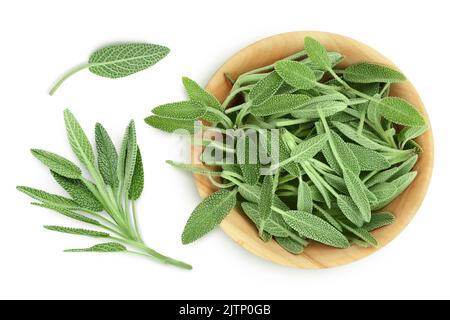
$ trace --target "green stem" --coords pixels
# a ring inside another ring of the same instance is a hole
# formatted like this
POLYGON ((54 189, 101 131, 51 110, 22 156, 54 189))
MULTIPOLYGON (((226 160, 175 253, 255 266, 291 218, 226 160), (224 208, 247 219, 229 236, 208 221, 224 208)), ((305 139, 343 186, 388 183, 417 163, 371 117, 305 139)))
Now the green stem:
POLYGON ((142 238, 137 221, 136 209, 135 205, 135 201, 131 201, 132 213, 133 217, 133 221, 135 232, 139 241, 142 241, 142 238))
POLYGON ((253 85, 247 85, 249 86, 239 87, 231 91, 227 97, 222 104, 222 106, 225 110, 226 109, 232 100, 240 93, 244 92, 244 91, 252 89, 253 85))
POLYGON ((86 64, 77 67, 73 69, 66 74, 53 86, 49 92, 49 94, 51 97, 62 84, 63 82, 69 78, 69 77, 78 72, 91 66, 89 65, 91 64, 86 64))
POLYGON ((238 111, 244 108, 249 104, 251 104, 251 102, 249 101, 231 108, 229 108, 225 110, 225 114, 229 114, 233 112, 238 111))
POLYGON ((227 128, 231 128, 233 127, 233 123, 229 117, 227 116, 221 111, 214 108, 209 107, 208 106, 207 111, 214 114, 218 116, 223 120, 219 121, 227 128))

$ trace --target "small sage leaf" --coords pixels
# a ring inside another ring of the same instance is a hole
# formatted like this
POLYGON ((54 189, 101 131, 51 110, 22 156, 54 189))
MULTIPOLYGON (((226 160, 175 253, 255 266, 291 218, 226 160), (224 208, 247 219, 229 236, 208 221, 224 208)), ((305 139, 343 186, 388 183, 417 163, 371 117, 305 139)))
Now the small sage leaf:
POLYGON ((143 166, 141 153, 139 147, 137 148, 136 161, 128 195, 128 196, 130 200, 137 200, 141 195, 143 190, 144 184, 144 170, 143 166))
POLYGON ((222 189, 204 199, 195 209, 186 223, 182 236, 182 244, 188 244, 200 238, 215 228, 236 205, 236 194, 237 190, 230 191, 222 189))
POLYGON ((206 111, 206 106, 198 102, 194 101, 182 101, 180 102, 170 103, 156 107, 151 111, 157 116, 173 119, 184 120, 195 120, 201 118, 205 115, 206 111))
POLYGON ((402 73, 389 67, 377 64, 365 62, 354 64, 346 68, 344 72, 344 79, 351 82, 360 83, 369 83, 380 82, 395 83, 404 81, 406 78, 402 73))
POLYGON ((376 213, 372 214, 371 221, 367 223, 363 226, 363 228, 370 232, 374 230, 391 224, 395 221, 395 217, 392 213, 388 212, 378 212, 380 213, 376 213))
POLYGON ((60 206, 48 203, 32 203, 33 205, 45 208, 52 210, 69 218, 82 222, 97 226, 100 226, 100 223, 96 220, 75 212, 67 208, 61 207, 60 206))
POLYGON ((314 72, 308 67, 306 65, 299 62, 291 61, 280 61, 275 64, 275 69, 277 73, 282 77, 285 82, 294 87, 300 89, 305 89, 305 90, 313 88, 316 86, 316 78, 314 72))
POLYGON ((305 37, 304 41, 305 49, 307 53, 309 58, 321 68, 321 69, 326 70, 330 69, 332 66, 330 58, 328 55, 327 51, 323 45, 321 43, 314 39, 310 37, 305 37))
POLYGON ((390 163, 382 154, 377 152, 355 144, 349 143, 348 145, 358 160, 361 171, 383 170, 390 167, 390 163))
POLYGON ((310 99, 307 95, 297 94, 284 94, 282 95, 277 95, 273 96, 266 100, 262 103, 258 105, 251 105, 250 111, 253 115, 258 116, 267 116, 279 113, 284 113, 292 111, 299 108, 303 105, 310 99))
POLYGON ((426 124, 418 127, 406 127, 401 130, 398 136, 398 142, 401 148, 403 149, 408 141, 412 140, 416 138, 425 133, 428 129, 428 124, 427 126, 426 124))
POLYGON ((274 71, 273 71, 264 78, 258 81, 250 91, 249 94, 249 98, 255 106, 265 101, 274 95, 279 89, 284 82, 282 78, 274 71))
POLYGON ((90 237, 101 238, 108 238, 111 236, 107 233, 90 230, 75 228, 66 227, 58 226, 44 226, 44 228, 52 231, 69 234, 86 236, 90 237))
POLYGON ((115 188, 118 186, 117 168, 118 156, 116 149, 109 135, 104 127, 98 122, 95 127, 95 137, 98 160, 98 167, 101 175, 105 183, 115 188))
POLYGON ((366 223, 370 221, 371 212, 370 208, 370 204, 365 191, 366 188, 363 183, 360 179, 353 171, 349 170, 343 170, 343 177, 348 189, 350 195, 353 200, 360 211, 363 219, 366 223))
POLYGON ((80 206, 73 200, 59 195, 52 194, 38 189, 23 186, 18 186, 16 189, 26 194, 32 198, 39 201, 56 205, 66 208, 76 208, 80 206))
POLYGON ((157 129, 170 133, 176 132, 181 133, 183 132, 190 135, 194 134, 195 130, 195 121, 191 120, 182 120, 170 119, 152 115, 146 118, 145 117, 145 122, 149 125, 157 129))
POLYGON ((321 134, 314 137, 304 141, 300 142, 292 152, 291 157, 294 161, 299 162, 305 161, 313 158, 316 154, 322 150, 328 140, 328 135, 324 134, 321 134))
POLYGON ((122 252, 126 252, 127 248, 121 244, 117 243, 102 243, 104 244, 100 244, 90 247, 91 248, 75 249, 68 249, 63 251, 66 252, 70 252, 74 253, 85 252, 96 252, 103 253, 122 252))
POLYGON ((32 149, 31 151, 33 155, 51 170, 63 176, 70 178, 76 179, 81 177, 81 169, 72 162, 56 154, 43 150, 36 149, 32 149))
POLYGON ((275 237, 275 241, 283 248, 287 251, 291 253, 296 255, 301 254, 304 250, 304 246, 291 238, 287 237, 275 237))
POLYGON ((415 107, 405 100, 401 98, 395 97, 387 97, 380 100, 377 109, 380 114, 387 119, 395 123, 407 126, 420 127, 426 125, 425 120, 419 112, 415 107))

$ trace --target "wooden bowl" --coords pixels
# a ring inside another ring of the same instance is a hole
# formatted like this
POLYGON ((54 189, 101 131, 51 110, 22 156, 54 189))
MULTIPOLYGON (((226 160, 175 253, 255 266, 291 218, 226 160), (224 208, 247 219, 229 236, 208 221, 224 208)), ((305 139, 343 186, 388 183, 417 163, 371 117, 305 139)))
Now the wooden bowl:
MULTIPOLYGON (((349 263, 367 256, 383 247, 396 237, 407 225, 415 215, 425 196, 431 178, 433 163, 433 141, 431 129, 416 140, 424 148, 414 169, 419 173, 410 187, 385 208, 396 216, 395 224, 378 229, 373 233, 379 244, 377 248, 363 248, 355 246, 345 249, 338 249, 312 242, 301 255, 294 255, 281 248, 275 241, 263 242, 259 237, 255 226, 245 215, 235 208, 220 225, 227 235, 247 250, 261 257, 282 265, 301 268, 329 268, 349 263)), ((225 99, 231 88, 223 74, 228 73, 234 77, 253 69, 270 64, 303 49, 304 36, 312 36, 323 44, 330 51, 337 51, 345 56, 343 66, 362 61, 379 63, 395 67, 393 63, 375 50, 360 42, 340 35, 321 32, 291 32, 270 37, 257 42, 243 49, 226 61, 212 77, 207 85, 206 89, 213 94, 221 101, 225 99)), ((409 100, 428 119, 427 113, 421 100, 413 85, 409 82, 393 85, 391 94, 409 100)), ((201 197, 206 197, 217 189, 204 176, 194 175, 197 187, 201 197)), ((193 156, 198 158, 201 149, 194 148, 193 156)))

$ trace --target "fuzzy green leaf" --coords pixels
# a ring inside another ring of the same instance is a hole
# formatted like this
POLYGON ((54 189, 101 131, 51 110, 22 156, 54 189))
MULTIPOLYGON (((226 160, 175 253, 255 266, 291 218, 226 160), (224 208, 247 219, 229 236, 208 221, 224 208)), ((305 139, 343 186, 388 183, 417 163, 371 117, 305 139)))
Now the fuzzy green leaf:
POLYGON ((425 120, 417 109, 407 101, 401 98, 395 97, 387 97, 380 100, 377 107, 378 112, 384 117, 389 120, 395 123, 407 126, 420 127, 426 125, 425 120))
POLYGON ((103 206, 99 201, 85 185, 81 180, 76 179, 72 179, 64 177, 52 171, 51 173, 58 184, 74 199, 77 204, 83 208, 89 209, 93 211, 103 211, 103 206))
POLYGON ((127 129, 127 134, 126 155, 124 167, 123 180, 123 187, 126 192, 129 192, 131 185, 135 169, 136 161, 138 150, 136 134, 135 125, 133 119, 129 125, 127 129))
POLYGON ((305 49, 307 53, 309 58, 321 68, 321 69, 326 70, 330 69, 332 66, 331 61, 325 48, 321 43, 314 39, 310 37, 305 37, 304 42, 305 49))
POLYGON ((118 155, 116 149, 109 135, 103 126, 98 122, 95 127, 95 137, 98 160, 98 167, 101 175, 105 183, 110 186, 116 188, 118 185, 117 169, 118 155))
POLYGON ((253 115, 258 116, 267 116, 279 113, 284 113, 292 111, 299 108, 305 104, 310 99, 307 95, 297 94, 285 94, 281 95, 277 95, 273 96, 266 100, 262 103, 258 105, 253 105, 250 107, 250 111, 253 115))
POLYGON ((416 163, 418 159, 418 155, 415 155, 405 161, 399 166, 398 165, 398 170, 392 174, 389 178, 389 181, 394 180, 398 178, 411 171, 416 163))
POLYGON ((299 211, 306 212, 312 214, 313 208, 313 201, 311 193, 311 190, 308 184, 299 178, 299 182, 297 198, 297 210, 299 211))
POLYGON ((301 254, 304 250, 304 246, 291 238, 287 237, 275 237, 275 241, 283 248, 287 251, 291 253, 296 255, 301 254))
POLYGON ((346 248, 350 245, 344 235, 324 220, 306 212, 296 211, 287 211, 282 215, 287 224, 289 225, 295 230, 305 237, 334 247, 342 248, 346 248))
POLYGON ((90 247, 91 248, 75 249, 68 249, 63 251, 66 252, 73 252, 71 253, 80 252, 98 252, 103 253, 122 252, 126 252, 127 248, 121 244, 117 243, 102 243, 104 244, 100 244, 90 247))
POLYGON ((169 160, 167 160, 166 163, 170 164, 170 165, 185 171, 191 172, 197 174, 213 176, 220 176, 222 175, 222 171, 215 171, 202 167, 195 167, 192 165, 177 162, 169 160))
POLYGON ((81 175, 81 169, 76 165, 72 162, 63 157, 53 153, 44 150, 36 149, 32 149, 31 151, 33 155, 51 170, 56 172, 68 178, 78 179, 81 175))
POLYGON ((338 134, 331 130, 331 135, 329 141, 332 141, 335 147, 335 150, 331 149, 331 157, 329 153, 324 153, 327 161, 334 170, 342 175, 342 169, 337 159, 340 159, 340 163, 344 165, 348 169, 354 173, 359 174, 361 169, 359 165, 359 161, 353 153, 348 145, 338 134))
POLYGON ((353 171, 345 169, 343 172, 343 177, 348 189, 350 195, 352 199, 361 212, 362 217, 365 222, 369 222, 371 215, 370 204, 366 192, 366 188, 363 183, 358 176, 353 171))
POLYGON ((64 117, 66 129, 69 141, 73 151, 80 161, 82 163, 87 167, 93 167, 95 162, 95 156, 91 145, 87 137, 82 128, 72 113, 67 109, 64 112, 64 117))
POLYGON ((49 209, 61 214, 69 218, 82 222, 97 226, 100 226, 100 224, 97 220, 93 219, 90 218, 78 213, 74 212, 67 208, 61 207, 60 206, 48 203, 32 203, 33 205, 49 209))
POLYGON ((257 82, 249 92, 249 98, 255 106, 256 105, 260 104, 268 99, 274 95, 278 90, 284 82, 282 78, 274 71, 265 77, 257 82))
POLYGON ((66 227, 58 226, 44 226, 44 228, 52 231, 69 234, 86 236, 90 237, 103 238, 108 238, 111 236, 107 233, 90 230, 75 228, 66 227))
POLYGON ((245 182, 253 185, 257 183, 261 174, 260 170, 261 167, 258 161, 258 154, 253 154, 256 159, 252 159, 252 152, 256 152, 257 148, 256 141, 252 137, 248 135, 243 136, 238 139, 243 139, 238 142, 237 157, 238 163, 244 178, 245 182))
POLYGON ((389 169, 382 171, 378 173, 366 181, 366 186, 370 188, 371 187, 377 184, 382 183, 387 181, 397 172, 399 168, 397 167, 393 167, 389 169))
POLYGON ((173 119, 184 120, 195 120, 201 118, 205 115, 206 111, 206 106, 199 102, 193 101, 180 101, 182 102, 177 102, 165 104, 154 108, 152 111, 156 116, 173 119))
POLYGON ((322 112, 324 117, 328 117, 346 109, 348 105, 344 102, 336 101, 324 101, 310 104, 291 113, 295 118, 314 119, 319 118, 319 110, 322 112))
POLYGON ((382 154, 377 152, 358 145, 349 143, 348 145, 358 160, 361 171, 368 171, 377 170, 377 171, 386 169, 390 167, 390 163, 382 154))
POLYGON ((364 224, 364 220, 361 213, 359 209, 351 197, 344 195, 340 195, 337 199, 337 204, 339 208, 347 219, 357 226, 360 227, 364 224))
POLYGON ((182 236, 182 244, 188 244, 200 238, 215 228, 228 214, 236 205, 236 197, 237 189, 232 191, 222 189, 206 197, 195 209, 186 223, 182 236))
POLYGON ((376 213, 372 214, 371 221, 367 223, 363 226, 363 228, 370 232, 374 230, 391 224, 395 221, 395 217, 392 213, 388 212, 378 212, 380 213, 376 213))
POLYGON ((276 219, 268 218, 262 225, 262 216, 257 204, 248 202, 242 202, 241 206, 244 212, 252 221, 257 227, 260 232, 265 231, 274 236, 281 237, 285 237, 289 236, 289 232, 285 224, 279 224, 276 219))
POLYGON ((59 195, 52 194, 38 189, 23 186, 18 186, 16 189, 26 194, 32 198, 39 201, 56 205, 66 208, 76 208, 80 206, 73 200, 59 195))
MULTIPOLYGON (((199 103, 206 107, 212 108, 220 111, 224 111, 219 101, 211 94, 204 89, 198 84, 194 81, 186 77, 183 77, 182 80, 186 91, 188 95, 191 100, 199 103)), ((206 111, 202 116, 202 119, 213 122, 218 122, 222 119, 218 115, 210 111, 206 111)))
POLYGON ((354 129, 350 126, 346 124, 334 121, 332 123, 343 135, 352 140, 358 144, 366 148, 373 150, 381 150, 385 147, 375 142, 369 138, 361 134, 360 134, 354 129))
POLYGON ((128 195, 129 200, 137 200, 141 195, 143 190, 144 184, 144 171, 141 153, 139 147, 137 147, 136 161, 133 174, 128 195))
POLYGON ((406 127, 402 129, 398 135, 398 143, 402 149, 404 148, 407 142, 416 138, 420 136, 425 133, 428 129, 428 125, 426 124, 418 127, 406 127))
POLYGON ((264 178, 261 189, 258 206, 258 210, 260 213, 262 220, 263 224, 270 216, 271 212, 271 207, 273 203, 274 195, 274 180, 272 176, 267 174, 264 178))
POLYGON ((103 77, 112 78, 118 78, 127 76, 143 70, 155 64, 162 59, 169 53, 169 49, 166 47, 154 44, 140 43, 125 43, 123 44, 116 44, 105 47, 95 51, 89 58, 89 70, 93 73, 103 77))
POLYGON ((282 77, 285 82, 294 87, 299 89, 303 89, 307 90, 316 87, 316 78, 314 72, 307 66, 299 62, 285 60, 287 61, 279 61, 275 63, 275 69, 278 74, 282 77))
POLYGON ((177 131, 179 133, 185 132, 191 135, 195 132, 195 120, 182 120, 170 119, 152 115, 146 118, 145 117, 145 122, 149 125, 157 129, 170 133, 177 131))
POLYGON ((328 135, 324 134, 321 134, 314 137, 304 141, 300 142, 292 152, 291 157, 294 161, 299 162, 305 161, 310 159, 314 157, 317 153, 321 151, 325 145, 328 139, 328 135))
POLYGON ((361 62, 352 65, 346 68, 344 72, 344 79, 351 82, 360 83, 373 83, 378 82, 395 83, 404 81, 406 78, 402 73, 387 66, 365 62, 361 62))
POLYGON ((344 229, 345 229, 367 243, 371 246, 375 247, 378 245, 377 241, 366 229, 362 228, 354 228, 344 223, 341 223, 344 229))

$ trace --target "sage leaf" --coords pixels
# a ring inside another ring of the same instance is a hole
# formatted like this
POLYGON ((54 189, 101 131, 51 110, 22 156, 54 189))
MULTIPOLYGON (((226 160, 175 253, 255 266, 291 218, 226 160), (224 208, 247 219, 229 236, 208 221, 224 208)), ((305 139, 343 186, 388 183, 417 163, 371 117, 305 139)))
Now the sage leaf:
POLYGON ((38 189, 24 186, 17 186, 17 190, 24 193, 34 199, 42 202, 57 205, 61 207, 68 208, 76 208, 80 206, 73 200, 59 195, 52 194, 38 189))
POLYGON ((117 243, 105 243, 101 244, 95 245, 89 248, 79 249, 68 249, 63 251, 66 252, 77 253, 84 252, 96 252, 103 253, 122 252, 126 252, 127 248, 121 244, 117 243))
POLYGON ((322 150, 328 140, 328 135, 324 134, 321 134, 307 140, 300 142, 292 152, 291 157, 294 161, 298 162, 302 162, 313 158, 316 154, 322 150))
POLYGON ((354 172, 350 170, 344 169, 343 172, 343 177, 348 189, 350 195, 353 200, 360 211, 363 219, 365 222, 369 222, 371 215, 370 204, 365 191, 365 187, 363 183, 360 179, 354 172))
POLYGON ((212 108, 222 111, 224 111, 219 101, 215 97, 215 96, 211 94, 194 81, 187 77, 183 77, 182 79, 184 87, 190 99, 197 102, 202 103, 204 106, 212 108))
POLYGON ((395 123, 407 126, 420 127, 426 124, 424 119, 417 109, 407 101, 401 98, 395 97, 387 97, 380 100, 377 107, 378 112, 384 117, 389 120, 395 123))
POLYGON ((170 164, 170 165, 185 171, 191 172, 197 174, 213 176, 220 176, 222 175, 222 171, 214 171, 206 168, 200 167, 196 167, 192 165, 177 162, 169 160, 167 160, 166 163, 170 164))
POLYGON ((258 105, 253 105, 250 107, 250 111, 253 115, 258 116, 267 116, 279 113, 284 113, 292 111, 299 108, 303 105, 310 99, 307 95, 297 94, 284 94, 282 95, 276 95, 269 98, 262 103, 258 105))
POLYGON ((365 62, 357 63, 350 66, 345 69, 343 77, 347 81, 358 83, 371 83, 380 82, 395 83, 405 81, 406 77, 400 72, 389 67, 377 64, 365 62))
POLYGON ((373 150, 382 150, 386 148, 363 135, 358 133, 357 131, 350 126, 346 124, 338 122, 332 122, 333 125, 344 135, 355 142, 364 147, 373 150))
POLYGON ((428 124, 427 126, 426 124, 418 127, 406 127, 401 130, 398 135, 398 142, 400 146, 403 150, 407 142, 416 138, 420 136, 425 133, 428 129, 428 124))
POLYGON ((99 171, 105 183, 110 186, 114 188, 118 187, 117 167, 118 159, 118 155, 115 147, 109 135, 104 127, 98 122, 95 126, 95 137, 97 153, 97 158, 99 171))
POLYGON ((305 37, 304 42, 305 49, 308 55, 308 57, 322 69, 327 70, 331 69, 332 66, 330 58, 328 55, 327 51, 323 45, 321 43, 314 39, 310 37, 305 37))
POLYGON ((127 138, 126 151, 126 155, 124 169, 123 189, 128 192, 129 192, 131 185, 135 168, 138 149, 136 137, 136 133, 134 121, 132 120, 128 126, 128 131, 126 136, 127 138))
POLYGON ((195 124, 193 120, 182 120, 170 119, 152 115, 146 118, 145 117, 145 122, 149 125, 157 129, 170 133, 174 133, 175 131, 180 134, 184 132, 190 135, 194 134, 195 130, 195 124))
POLYGON ((141 195, 143 190, 144 184, 144 170, 143 166, 141 153, 139 147, 137 149, 136 160, 134 170, 131 181, 130 188, 128 194, 128 198, 131 200, 137 200, 141 195))
POLYGON ((358 160, 346 142, 337 134, 332 130, 329 138, 329 142, 333 144, 335 148, 331 150, 331 155, 328 153, 324 153, 328 163, 332 166, 335 171, 341 174, 343 170, 341 167, 340 163, 348 169, 354 173, 359 175, 361 170, 358 160))
POLYGON ((95 160, 95 156, 91 145, 87 137, 82 128, 72 113, 67 109, 64 112, 64 116, 65 124, 69 142, 75 154, 82 164, 83 163, 87 167, 94 167, 95 160))
POLYGON ((107 233, 96 231, 77 228, 74 228, 58 226, 53 226, 47 225, 43 227, 45 228, 45 229, 57 232, 70 234, 75 235, 79 235, 98 238, 108 238, 111 236, 107 233))
POLYGON ((155 115, 166 118, 182 120, 195 120, 203 117, 207 111, 205 106, 198 102, 194 101, 182 101, 180 102, 170 103, 156 107, 152 111, 155 115))
POLYGON ((302 235, 306 237, 327 245, 339 248, 346 248, 350 245, 344 235, 324 220, 306 212, 296 211, 292 211, 287 211, 282 215, 287 224, 302 235))
POLYGON ((375 247, 378 245, 377 241, 366 229, 362 228, 354 228, 344 223, 341 223, 344 229, 355 235, 367 243, 371 246, 375 247))
POLYGON ((260 170, 262 166, 258 163, 258 159, 252 159, 251 152, 255 152, 257 149, 256 145, 257 143, 253 138, 246 134, 244 136, 240 137, 243 148, 238 149, 237 157, 238 163, 246 183, 253 185, 257 183, 261 174, 260 170), (252 163, 251 159, 256 161, 256 163, 252 163))
POLYGON ((411 171, 416 163, 418 159, 418 155, 415 155, 405 161, 399 166, 398 165, 398 170, 391 175, 388 179, 390 180, 388 181, 394 180, 398 178, 411 171))
POLYGON ((215 228, 236 205, 236 197, 237 189, 230 191, 222 189, 204 199, 195 209, 186 223, 182 236, 182 244, 188 244, 200 238, 215 228))
POLYGON ((395 217, 392 213, 388 212, 379 212, 381 213, 376 213, 372 214, 371 221, 367 223, 363 226, 363 228, 370 232, 374 230, 391 224, 395 221, 395 217))
POLYGON ((73 210, 49 203, 32 203, 33 205, 45 208, 52 210, 69 218, 82 222, 97 226, 100 226, 100 224, 97 220, 93 219, 90 218, 78 213, 71 211, 73 210))
POLYGON ((297 210, 299 211, 306 212, 312 214, 313 208, 313 201, 310 188, 309 185, 300 178, 299 177, 299 182, 297 200, 297 210))
POLYGON ((383 170, 390 167, 390 163, 382 154, 377 152, 355 144, 349 143, 348 145, 358 160, 361 171, 383 170))
POLYGON ((304 246, 299 243, 296 241, 288 237, 275 237, 275 241, 283 248, 287 251, 291 253, 296 255, 301 254, 304 250, 304 246))
POLYGON ((44 150, 36 149, 32 149, 31 151, 33 155, 51 170, 56 172, 59 174, 68 178, 78 179, 81 175, 81 169, 76 165, 72 162, 58 155, 44 150))
POLYGON ((260 232, 265 231, 274 236, 281 237, 289 237, 289 232, 285 225, 279 224, 271 218, 268 218, 262 225, 262 218, 261 213, 258 208, 258 205, 253 203, 247 202, 242 202, 241 206, 244 212, 252 221, 257 227, 260 232))
POLYGON ((358 207, 352 199, 351 197, 344 195, 339 195, 339 197, 337 197, 337 204, 339 208, 346 218, 354 224, 359 227, 363 226, 364 222, 364 219, 358 207))
POLYGON ((343 102, 337 101, 322 101, 324 102, 319 102, 307 105, 308 106, 298 109, 291 113, 295 118, 314 119, 319 118, 319 110, 322 112, 324 117, 328 117, 333 115, 346 109, 347 108, 347 104, 343 102))
POLYGON ((79 71, 88 68, 93 73, 100 76, 110 78, 118 78, 127 76, 143 70, 157 63, 168 54, 170 50, 166 47, 154 44, 142 43, 125 43, 110 45, 97 50, 91 54, 88 63, 72 70, 60 79, 50 91, 49 94, 52 96, 65 80, 79 71))
POLYGON ((264 224, 265 222, 270 216, 272 210, 271 208, 273 203, 274 195, 274 180, 272 176, 267 174, 264 178, 261 189, 261 193, 259 198, 258 209, 261 215, 262 223, 264 224))
POLYGON ((275 69, 277 73, 282 77, 285 82, 294 87, 300 89, 305 89, 305 90, 313 88, 316 86, 316 78, 314 72, 307 66, 299 62, 291 61, 278 61, 275 65, 275 69))
POLYGON ((366 186, 370 188, 371 187, 377 184, 379 184, 387 181, 392 177, 393 177, 396 172, 397 172, 399 168, 397 167, 392 167, 392 168, 380 172, 376 174, 365 182, 366 186))
POLYGON ((262 103, 274 95, 280 88, 283 83, 283 80, 274 70, 265 77, 257 82, 249 92, 249 98, 255 106, 262 103))
POLYGON ((51 171, 52 175, 56 181, 74 200, 80 207, 88 209, 94 211, 103 211, 103 206, 101 203, 92 193, 85 185, 81 180, 67 178, 58 174, 55 172, 51 171))

